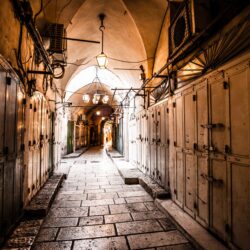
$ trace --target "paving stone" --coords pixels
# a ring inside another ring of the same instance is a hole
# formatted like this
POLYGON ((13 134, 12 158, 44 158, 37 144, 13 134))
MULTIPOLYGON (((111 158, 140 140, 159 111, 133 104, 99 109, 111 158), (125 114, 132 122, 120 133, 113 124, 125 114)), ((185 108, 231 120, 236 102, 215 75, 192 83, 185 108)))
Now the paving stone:
POLYGON ((57 240, 69 240, 80 239, 95 238, 104 237, 115 236, 115 229, 113 224, 109 224, 107 225, 101 225, 95 226, 97 225, 92 226, 78 227, 73 227, 61 228, 57 238, 57 240))
POLYGON ((147 220, 143 221, 137 221, 121 223, 116 223, 116 227, 117 229, 118 235, 125 235, 142 233, 155 232, 163 231, 163 230, 159 223, 155 220, 147 220))
POLYGON ((55 240, 57 232, 58 232, 58 228, 42 228, 39 233, 36 239, 36 242, 51 241, 55 240))
POLYGON ((118 198, 118 197, 117 193, 113 192, 109 192, 111 193, 104 193, 88 194, 87 200, 91 200, 106 199, 111 199, 118 198))
POLYGON ((30 227, 32 226, 26 227, 20 227, 20 226, 16 228, 12 234, 11 237, 20 237, 33 236, 38 234, 40 227, 41 226, 36 226, 30 227))
POLYGON ((146 212, 134 213, 131 214, 133 219, 136 220, 140 220, 155 219, 159 219, 164 218, 167 216, 161 212, 162 211, 150 211, 146 212))
POLYGON ((82 205, 82 207, 87 206, 96 206, 107 205, 114 204, 114 200, 112 199, 104 199, 100 200, 88 200, 82 201, 81 207, 82 205))
POLYGON ((84 193, 90 194, 99 193, 104 193, 105 191, 105 189, 95 189, 91 190, 84 190, 84 193))
POLYGON ((86 217, 80 218, 79 225, 80 226, 92 225, 96 225, 103 224, 103 216, 89 216, 91 217, 86 217))
POLYGON ((83 194, 83 191, 81 190, 59 190, 61 191, 57 194, 70 194, 68 195, 73 194, 71 195, 76 194, 83 194))
POLYGON ((157 206, 153 203, 155 202, 144 202, 144 204, 147 208, 149 211, 158 210, 157 206))
POLYGON ((104 215, 105 223, 110 223, 125 222, 132 221, 132 219, 129 213, 125 214, 127 213, 123 213, 123 214, 105 215, 105 217, 104 215))
POLYGON ((129 204, 124 204, 112 205, 108 206, 110 207, 111 214, 127 213, 131 212, 141 212, 148 211, 146 207, 143 203, 133 203, 129 204))
MULTIPOLYGON (((100 189, 100 186, 98 185, 96 186, 86 186, 82 189, 86 190, 90 190, 88 191, 93 190, 100 189)), ((79 188, 78 187, 78 189, 79 189, 79 188)))
POLYGON ((176 227, 172 221, 168 218, 164 218, 166 219, 158 219, 158 220, 164 229, 165 231, 174 230, 176 229, 176 227))
POLYGON ((118 192, 118 196, 122 198, 131 197, 142 196, 147 195, 147 192, 145 191, 130 191, 128 192, 118 192))
POLYGON ((143 202, 153 201, 153 199, 150 195, 147 195, 143 196, 133 197, 125 198, 125 199, 127 203, 130 203, 143 202))
POLYGON ((170 231, 168 232, 161 232, 142 234, 136 235, 132 235, 128 236, 128 241, 131 248, 132 249, 137 249, 153 247, 157 247, 169 245, 175 245, 179 244, 186 243, 188 242, 184 236, 178 231, 170 231))
POLYGON ((66 200, 71 201, 86 200, 87 195, 85 194, 73 194, 69 195, 65 194, 59 194, 56 198, 55 200, 56 202, 66 200))
POLYGON ((91 216, 100 215, 104 215, 109 214, 109 210, 108 206, 93 206, 95 207, 90 207, 90 210, 89 215, 91 216))
POLYGON ((91 240, 79 240, 75 241, 73 250, 127 250, 128 248, 125 237, 111 237, 109 238, 103 238, 91 240))
POLYGON ((69 207, 80 207, 81 203, 80 199, 79 201, 70 201, 64 200, 66 201, 60 201, 54 202, 52 206, 53 208, 58 207, 66 207, 64 208, 69 207))
POLYGON ((70 241, 65 241, 61 242, 50 242, 40 243, 36 243, 33 248, 33 250, 70 250, 71 248, 72 242, 70 241))
POLYGON ((75 208, 55 208, 51 209, 50 214, 51 215, 54 217, 80 217, 87 216, 88 214, 88 207, 79 207, 75 208))
POLYGON ((173 245, 161 247, 158 247, 157 250, 195 250, 195 249, 191 244, 187 243, 188 244, 173 245))
POLYGON ((123 198, 114 198, 114 203, 117 204, 125 204, 126 202, 127 201, 123 198))
POLYGON ((25 237, 20 237, 12 238, 8 239, 8 240, 5 245, 6 248, 12 248, 27 247, 32 245, 35 239, 35 236, 29 236, 25 237))
POLYGON ((76 226, 78 223, 78 218, 58 218, 48 217, 45 221, 43 225, 41 226, 44 227, 59 227, 76 226))

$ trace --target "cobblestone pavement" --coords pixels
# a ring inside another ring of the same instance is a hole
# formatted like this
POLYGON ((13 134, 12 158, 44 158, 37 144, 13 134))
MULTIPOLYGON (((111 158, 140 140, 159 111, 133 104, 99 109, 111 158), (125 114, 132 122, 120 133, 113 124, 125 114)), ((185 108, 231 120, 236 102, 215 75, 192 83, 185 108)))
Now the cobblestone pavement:
POLYGON ((136 249, 155 249, 159 250, 170 249, 179 250, 194 249, 188 241, 176 228, 169 218, 160 211, 155 206, 151 197, 140 185, 125 185, 116 168, 111 161, 106 155, 104 150, 100 148, 92 148, 85 153, 80 157, 74 160, 67 179, 64 183, 57 196, 48 215, 44 221, 42 228, 34 246, 34 250, 41 249, 47 250, 68 249, 78 250, 83 249, 117 250, 136 249))

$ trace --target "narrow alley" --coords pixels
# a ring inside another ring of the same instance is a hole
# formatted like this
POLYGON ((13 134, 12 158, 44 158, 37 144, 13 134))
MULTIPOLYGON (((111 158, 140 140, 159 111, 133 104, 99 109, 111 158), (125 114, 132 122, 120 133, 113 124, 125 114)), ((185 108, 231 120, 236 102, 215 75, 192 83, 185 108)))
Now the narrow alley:
POLYGON ((194 249, 180 231, 178 231, 170 219, 155 206, 152 197, 139 185, 125 185, 117 170, 102 148, 96 147, 91 149, 75 160, 68 160, 71 167, 67 179, 58 193, 50 211, 43 224, 40 233, 37 238, 34 249, 54 250, 59 249, 100 249, 104 250, 113 249, 121 250, 130 249, 187 249, 194 249))
POLYGON ((43 250, 78 249, 121 250, 125 249, 184 250, 194 249, 215 250, 249 250, 250 242, 250 78, 250 0, 1 0, 0 9, 0 246, 5 250, 43 250))

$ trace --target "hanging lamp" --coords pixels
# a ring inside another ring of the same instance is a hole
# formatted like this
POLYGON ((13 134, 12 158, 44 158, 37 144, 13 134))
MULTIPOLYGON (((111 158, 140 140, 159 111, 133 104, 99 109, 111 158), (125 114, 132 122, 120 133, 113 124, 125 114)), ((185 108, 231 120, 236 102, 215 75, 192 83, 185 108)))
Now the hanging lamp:
POLYGON ((104 31, 105 27, 103 23, 105 16, 103 13, 101 14, 99 14, 99 18, 101 22, 101 24, 99 28, 100 32, 101 30, 102 36, 102 44, 101 42, 102 49, 100 54, 96 57, 98 65, 101 69, 105 69, 107 67, 108 61, 107 57, 103 50, 104 46, 104 31))

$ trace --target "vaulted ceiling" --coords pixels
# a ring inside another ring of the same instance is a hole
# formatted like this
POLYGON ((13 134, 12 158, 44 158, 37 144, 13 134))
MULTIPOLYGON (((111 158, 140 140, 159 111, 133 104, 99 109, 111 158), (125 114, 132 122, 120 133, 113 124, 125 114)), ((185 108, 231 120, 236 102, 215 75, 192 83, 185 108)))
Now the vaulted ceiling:
MULTIPOLYGON (((48 23, 63 23, 67 29, 67 37, 101 41, 101 32, 99 31, 100 21, 98 17, 99 13, 103 13, 107 16, 104 21, 105 28, 104 45, 104 51, 107 55, 109 59, 108 69, 119 77, 124 85, 137 87, 141 85, 139 78, 140 71, 138 70, 140 65, 143 64, 147 74, 151 74, 160 33, 167 6, 167 0, 43 0, 43 11, 37 16, 36 21, 39 30, 43 31, 48 23), (134 70, 118 70, 118 68, 129 69, 136 69, 134 70)), ((90 66, 96 65, 96 57, 101 51, 101 45, 97 44, 68 41, 67 58, 68 66, 66 67, 65 76, 58 83, 62 89, 66 89, 71 80, 80 72, 90 66)), ((32 0, 33 9, 38 12, 40 8, 40 1, 32 0)), ((104 82, 107 86, 111 83, 104 82)))

